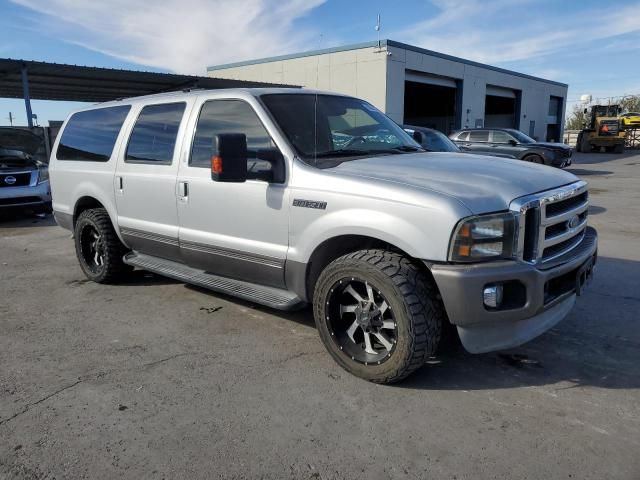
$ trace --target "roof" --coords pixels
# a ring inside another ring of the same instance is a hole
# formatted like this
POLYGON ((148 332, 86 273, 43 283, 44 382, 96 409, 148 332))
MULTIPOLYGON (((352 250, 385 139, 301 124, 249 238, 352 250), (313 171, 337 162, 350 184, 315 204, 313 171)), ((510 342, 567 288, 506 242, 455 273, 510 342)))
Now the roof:
POLYGON ((243 66, 260 64, 306 57, 367 48, 384 47, 393 47, 411 51, 473 66, 546 83, 568 88, 567 84, 530 75, 454 56, 387 39, 379 41, 375 41, 353 44, 324 49, 312 50, 293 54, 277 56, 207 67, 208 72, 243 66))
MULTIPOLYGON (((203 93, 213 96, 211 97, 230 95, 242 97, 251 96, 255 97, 267 94, 305 94, 309 95, 320 94, 335 96, 349 96, 342 94, 333 92, 309 89, 297 87, 253 87, 249 88, 233 88, 211 89, 203 93)), ((100 107, 106 107, 114 105, 145 103, 148 101, 161 101, 164 99, 183 99, 186 97, 202 95, 204 89, 186 89, 184 90, 167 92, 130 97, 120 98, 106 102, 101 102, 100 107)), ((85 106, 74 111, 90 110, 96 108, 96 106, 85 106)))
POLYGON ((29 82, 30 98, 41 100, 57 100, 87 102, 102 102, 127 97, 192 88, 217 89, 222 88, 280 86, 261 82, 246 81, 186 75, 93 67, 4 58, 0 58, 0 98, 23 98, 21 71, 26 66, 29 82))

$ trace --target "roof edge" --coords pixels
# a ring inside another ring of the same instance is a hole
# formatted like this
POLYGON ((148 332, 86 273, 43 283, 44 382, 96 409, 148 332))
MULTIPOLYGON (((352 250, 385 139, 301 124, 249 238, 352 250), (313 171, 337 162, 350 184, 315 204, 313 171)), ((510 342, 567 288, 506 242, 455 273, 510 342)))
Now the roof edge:
POLYGON ((376 47, 385 47, 390 46, 428 55, 477 67, 488 69, 499 72, 563 87, 568 89, 568 84, 506 69, 450 55, 388 39, 378 41, 372 41, 346 45, 322 49, 311 50, 292 54, 288 54, 217 65, 207 67, 207 72, 211 72, 231 68, 261 64, 327 54, 376 47))

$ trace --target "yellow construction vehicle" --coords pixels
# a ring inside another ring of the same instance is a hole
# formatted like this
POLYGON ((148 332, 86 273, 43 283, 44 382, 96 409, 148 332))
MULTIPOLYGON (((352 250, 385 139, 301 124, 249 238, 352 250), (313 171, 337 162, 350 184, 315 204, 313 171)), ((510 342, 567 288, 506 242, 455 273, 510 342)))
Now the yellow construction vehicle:
MULTIPOLYGON (((623 153, 625 144, 625 133, 620 127, 620 121, 619 116, 621 109, 619 105, 595 105, 591 107, 588 124, 579 132, 576 147, 576 151, 581 152, 590 152, 597 148, 599 150, 603 148, 608 152, 623 153)), ((588 114, 589 110, 585 108, 584 113, 588 114)))

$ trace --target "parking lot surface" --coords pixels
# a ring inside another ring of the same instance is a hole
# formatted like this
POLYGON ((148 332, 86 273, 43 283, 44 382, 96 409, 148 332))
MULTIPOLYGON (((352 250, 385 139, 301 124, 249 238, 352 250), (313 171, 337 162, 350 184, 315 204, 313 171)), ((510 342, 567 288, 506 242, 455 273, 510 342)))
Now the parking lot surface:
POLYGON ((293 313, 277 312, 139 271, 125 285, 105 286, 87 282, 77 264, 70 235, 49 218, 5 218, 0 223, 0 478, 289 478, 302 479, 383 478, 640 479, 640 153, 578 155, 569 170, 591 183, 590 222, 600 233, 599 259, 593 281, 566 321, 524 347, 497 353, 470 356, 455 344, 403 383, 392 386, 373 385, 343 372, 325 351, 317 335, 310 310, 293 313))

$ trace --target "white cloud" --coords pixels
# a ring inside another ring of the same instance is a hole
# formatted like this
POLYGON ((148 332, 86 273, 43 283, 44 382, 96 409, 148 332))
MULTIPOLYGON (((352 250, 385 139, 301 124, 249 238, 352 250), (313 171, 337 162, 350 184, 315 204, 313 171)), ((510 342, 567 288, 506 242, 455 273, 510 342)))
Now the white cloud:
POLYGON ((162 0, 151 2, 140 0, 49 0, 45 2, 37 0, 11 0, 42 15, 41 25, 63 40, 106 54, 135 63, 183 73, 204 74, 206 66, 268 56, 300 50, 312 44, 311 33, 306 34, 295 31, 293 23, 326 0, 162 0))
POLYGON ((545 6, 531 0, 433 0, 433 4, 439 9, 439 13, 427 21, 418 23, 401 34, 405 39, 423 47, 482 62, 503 63, 529 59, 559 52, 569 49, 582 49, 586 43, 615 37, 640 31, 640 2, 619 4, 615 9, 603 10, 599 7, 590 10, 577 8, 570 18, 547 11, 545 6))

